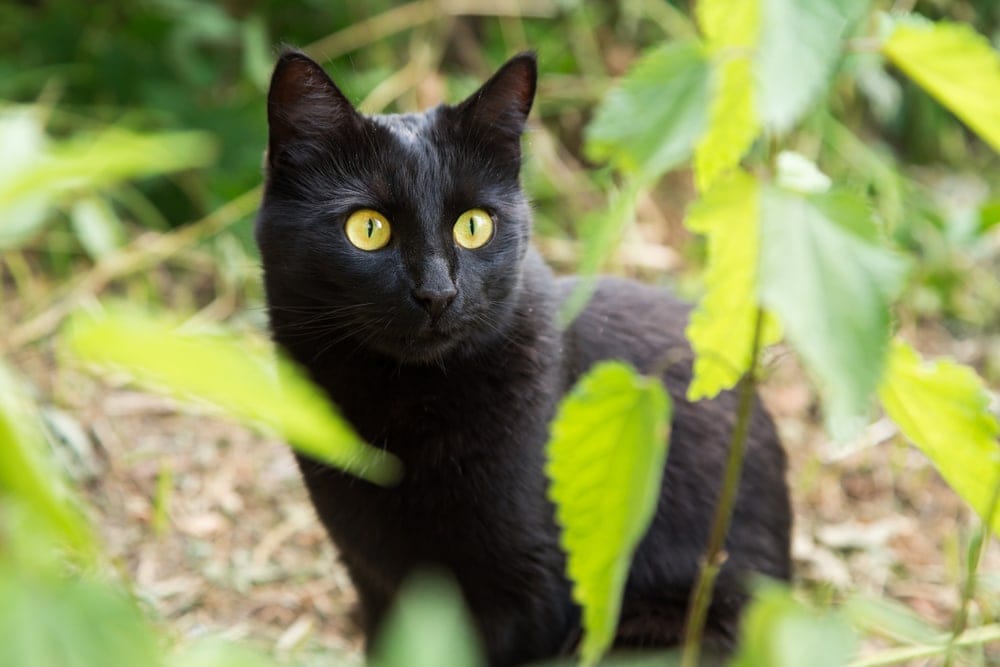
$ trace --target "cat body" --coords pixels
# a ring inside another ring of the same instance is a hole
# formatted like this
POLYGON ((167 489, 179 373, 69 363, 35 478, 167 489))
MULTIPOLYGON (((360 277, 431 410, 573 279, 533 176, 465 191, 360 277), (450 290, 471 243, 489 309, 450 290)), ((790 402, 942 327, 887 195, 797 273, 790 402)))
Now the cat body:
MULTIPOLYGON (((269 95, 270 138, 266 188, 257 229, 274 338, 321 386, 364 439, 399 456, 406 472, 399 485, 385 489, 300 456, 301 469, 314 504, 358 590, 367 638, 373 638, 404 579, 419 566, 443 566, 455 576, 478 627, 491 665, 517 665, 570 650, 579 634, 580 612, 572 600, 543 466, 551 419, 562 396, 596 361, 623 359, 645 373, 659 369, 675 404, 670 448, 658 510, 636 553, 627 583, 617 641, 621 646, 667 646, 678 642, 689 595, 706 542, 736 408, 732 393, 692 405, 683 398, 691 373, 691 354, 683 335, 688 309, 663 291, 628 281, 603 279, 585 310, 563 331, 554 319, 574 282, 555 278, 530 244, 530 211, 519 182, 520 135, 535 93, 535 58, 516 56, 464 103, 402 116, 363 117, 355 111, 318 65, 294 51, 278 60, 269 95), (344 233, 345 222, 358 210, 378 211, 392 228, 389 242, 372 252, 355 247, 344 233), (457 243, 456 223, 468 210, 485 211, 494 224, 488 242, 471 250, 457 243)), ((718 581, 707 632, 723 646, 732 644, 745 594, 742 579, 747 571, 788 579, 790 513, 784 476, 786 462, 769 418, 755 405, 744 473, 727 547, 729 558, 718 581)))

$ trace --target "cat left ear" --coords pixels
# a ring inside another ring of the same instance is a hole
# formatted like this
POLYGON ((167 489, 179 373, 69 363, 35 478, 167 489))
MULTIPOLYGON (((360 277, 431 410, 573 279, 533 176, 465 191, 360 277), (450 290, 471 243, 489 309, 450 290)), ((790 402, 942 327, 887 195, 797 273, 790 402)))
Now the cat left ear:
POLYGON ((478 90, 456 107, 463 120, 471 125, 519 137, 522 132, 534 99, 537 80, 537 59, 534 52, 525 52, 515 56, 509 60, 478 90))
POLYGON ((360 118, 351 104, 321 66, 303 53, 290 50, 282 54, 275 67, 271 80, 267 102, 269 130, 269 160, 273 162, 291 145, 297 141, 328 137, 356 125, 360 118))

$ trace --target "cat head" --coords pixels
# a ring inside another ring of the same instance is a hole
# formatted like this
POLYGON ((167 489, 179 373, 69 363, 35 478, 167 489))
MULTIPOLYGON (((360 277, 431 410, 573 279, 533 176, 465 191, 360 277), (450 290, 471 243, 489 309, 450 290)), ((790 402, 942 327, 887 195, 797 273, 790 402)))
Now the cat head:
POLYGON ((534 54, 522 54, 511 59, 465 101, 415 114, 364 116, 357 111, 320 66, 300 52, 283 53, 274 70, 268 97, 269 137, 264 198, 256 226, 273 327, 281 342, 313 336, 315 344, 334 346, 340 340, 409 363, 442 362, 448 355, 470 353, 502 336, 515 303, 530 232, 530 210, 520 184, 520 138, 534 98, 537 72, 534 54))

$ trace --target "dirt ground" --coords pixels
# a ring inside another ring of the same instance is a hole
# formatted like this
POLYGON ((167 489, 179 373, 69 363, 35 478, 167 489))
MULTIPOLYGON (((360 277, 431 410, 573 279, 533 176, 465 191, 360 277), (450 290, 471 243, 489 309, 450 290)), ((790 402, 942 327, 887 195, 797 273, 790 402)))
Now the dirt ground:
MULTIPOLYGON (((46 354, 23 352, 13 364, 39 387, 48 422, 64 443, 60 450, 93 506, 93 516, 113 560, 132 582, 151 615, 176 635, 187 638, 214 635, 246 641, 278 657, 308 664, 361 664, 360 637, 351 615, 356 596, 308 501, 288 448, 210 412, 64 367, 55 374, 46 354)), ((940 628, 948 628, 957 605, 964 558, 963 543, 973 524, 969 509, 949 490, 920 452, 896 440, 892 425, 877 421, 852 450, 832 447, 817 424, 814 393, 789 352, 771 353, 763 394, 777 421, 792 463, 789 478, 796 509, 794 549, 799 585, 806 598, 841 599, 854 591, 897 600, 940 628)), ((995 540, 981 567, 984 587, 992 587, 1000 600, 1000 549, 995 540)), ((951 347, 960 360, 973 362, 980 349, 951 347)), ((866 653, 887 644, 868 639, 866 653)))

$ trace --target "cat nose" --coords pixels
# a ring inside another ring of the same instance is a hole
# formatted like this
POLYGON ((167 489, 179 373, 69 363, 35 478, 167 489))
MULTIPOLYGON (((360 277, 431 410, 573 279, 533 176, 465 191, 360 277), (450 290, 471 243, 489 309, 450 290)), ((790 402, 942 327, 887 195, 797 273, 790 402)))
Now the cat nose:
POLYGON ((423 308, 428 312, 432 319, 437 319, 454 299, 457 294, 457 289, 451 284, 450 286, 433 288, 421 287, 415 288, 412 293, 414 297, 423 308))

